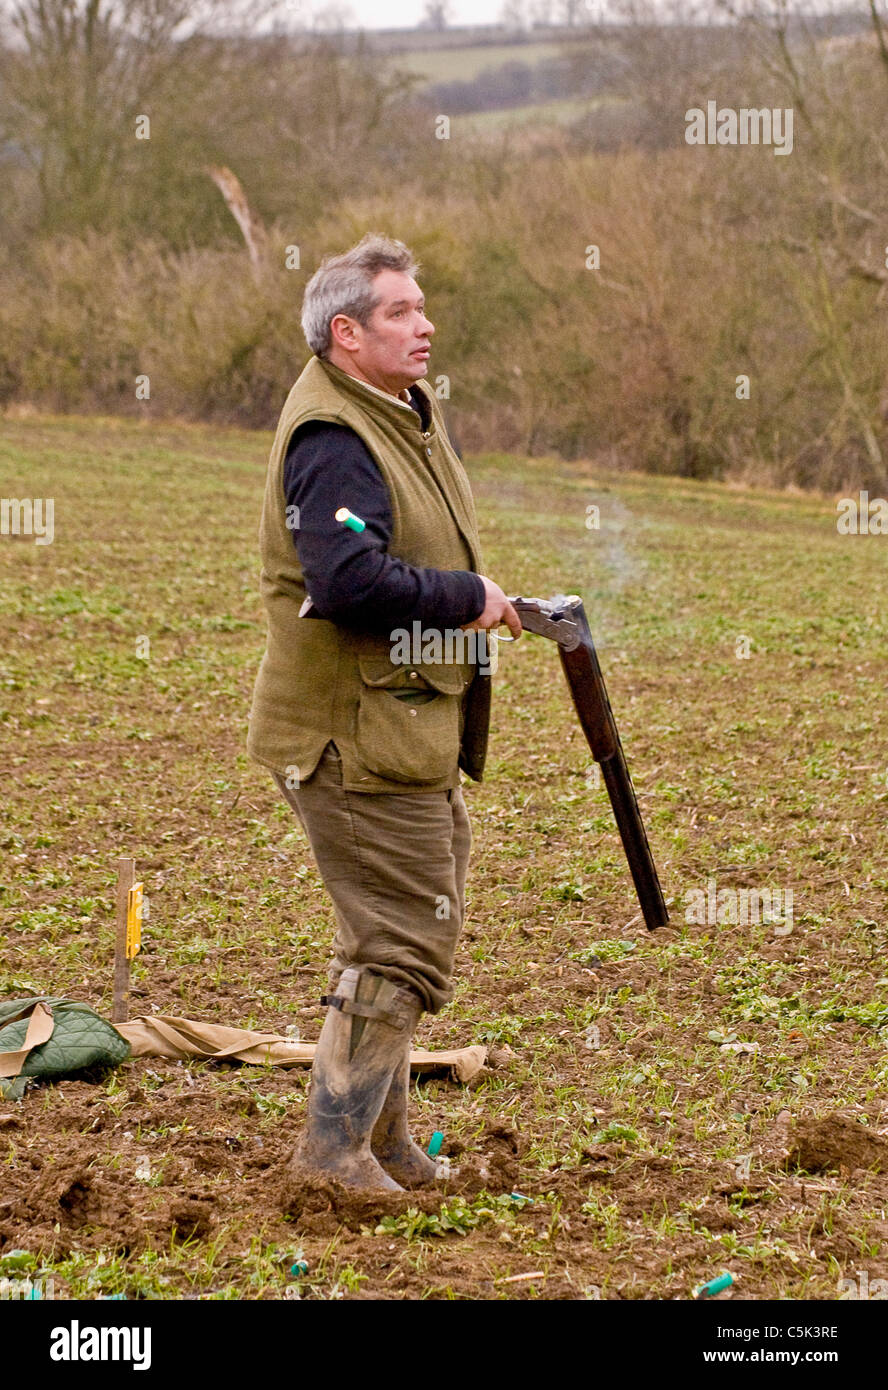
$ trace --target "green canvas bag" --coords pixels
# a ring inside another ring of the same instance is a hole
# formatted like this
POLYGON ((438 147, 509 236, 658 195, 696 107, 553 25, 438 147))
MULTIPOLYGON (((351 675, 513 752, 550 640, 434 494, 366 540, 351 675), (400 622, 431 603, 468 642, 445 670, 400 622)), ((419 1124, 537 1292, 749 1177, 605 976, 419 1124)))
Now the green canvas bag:
POLYGON ((130 1056, 130 1045, 115 1028, 85 1003, 44 996, 0 1002, 0 1096, 11 1099, 21 1098, 29 1076, 46 1078, 66 1076, 92 1066, 116 1067, 130 1056))

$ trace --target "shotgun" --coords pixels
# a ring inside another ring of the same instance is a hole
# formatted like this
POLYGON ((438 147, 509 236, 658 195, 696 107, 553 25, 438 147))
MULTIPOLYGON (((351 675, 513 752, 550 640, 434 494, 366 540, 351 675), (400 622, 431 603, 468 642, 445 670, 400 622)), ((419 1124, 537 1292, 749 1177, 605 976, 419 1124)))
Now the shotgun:
POLYGON ((518 597, 509 599, 520 618, 523 629, 557 642, 562 667, 579 720, 593 757, 600 765, 646 925, 649 931, 666 924, 669 917, 603 678, 583 604, 578 596, 558 597, 548 600, 518 597))

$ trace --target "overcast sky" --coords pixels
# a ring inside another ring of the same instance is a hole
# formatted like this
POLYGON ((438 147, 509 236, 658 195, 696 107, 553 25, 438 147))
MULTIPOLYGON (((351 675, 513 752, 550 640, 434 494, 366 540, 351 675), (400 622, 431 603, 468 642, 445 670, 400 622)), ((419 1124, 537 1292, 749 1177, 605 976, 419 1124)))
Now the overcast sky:
MULTIPOLYGON (((425 7, 422 0, 349 0, 357 25, 368 28, 411 27, 419 23, 423 16, 425 7)), ((450 0, 450 20, 451 24, 473 23, 478 24, 496 22, 501 0, 479 0, 475 3, 470 3, 466 0, 450 0)))
MULTIPOLYGON (((424 18, 427 0, 286 0, 286 5, 304 20, 310 16, 328 20, 321 27, 339 27, 368 29, 389 28, 413 28, 424 18)), ((501 20, 505 0, 445 0, 448 26, 493 24, 501 20)), ((705 0, 643 0, 638 7, 642 13, 649 7, 661 17, 690 21, 712 13, 713 6, 705 0)), ((869 0, 774 0, 774 12, 784 6, 790 14, 823 12, 840 14, 850 10, 865 15, 869 0)), ((613 5, 607 0, 584 0, 584 7, 593 18, 602 19, 624 17, 633 7, 618 3, 613 5)), ((564 0, 517 0, 518 8, 531 16, 538 9, 557 17, 563 12, 564 0)), ((724 23, 728 6, 715 6, 717 20, 724 23)), ((738 9, 749 8, 741 2, 738 9)))
MULTIPOLYGON (((318 16, 328 14, 342 20, 348 28, 412 28, 422 20, 426 9, 425 0, 309 0, 304 4, 297 3, 294 7, 318 16)), ((495 23, 499 20, 503 0, 447 0, 448 24, 455 26, 466 24, 478 25, 495 23)))

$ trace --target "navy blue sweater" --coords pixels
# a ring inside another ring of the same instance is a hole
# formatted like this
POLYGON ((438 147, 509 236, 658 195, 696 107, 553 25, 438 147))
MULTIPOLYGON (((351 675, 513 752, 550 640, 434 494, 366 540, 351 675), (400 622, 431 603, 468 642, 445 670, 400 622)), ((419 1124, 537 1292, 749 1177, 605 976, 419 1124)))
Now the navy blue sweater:
MULTIPOLYGON (((388 554, 393 525, 388 488, 371 455, 359 436, 347 426, 312 420, 296 429, 290 442, 284 465, 284 489, 288 506, 298 506, 299 526, 291 532, 313 606, 310 615, 369 632, 385 633, 418 620, 425 626, 443 629, 460 627, 478 618, 486 603, 481 576, 469 571, 449 571, 411 566, 388 554), (359 536, 336 521, 333 513, 343 506, 366 522, 366 528, 359 536)), ((423 414, 411 393, 412 408, 423 414)))

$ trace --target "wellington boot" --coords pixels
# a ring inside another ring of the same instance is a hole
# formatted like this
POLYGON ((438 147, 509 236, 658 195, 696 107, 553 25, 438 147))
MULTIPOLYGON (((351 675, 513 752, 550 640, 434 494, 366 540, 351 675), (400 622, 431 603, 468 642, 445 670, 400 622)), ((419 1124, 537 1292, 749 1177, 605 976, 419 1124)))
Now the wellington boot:
POLYGON ((402 1046, 401 1055, 371 1137, 371 1148, 375 1157, 391 1177, 404 1188, 413 1188, 435 1180, 438 1165, 413 1141, 408 1128, 408 1099, 410 1072, 409 1057, 412 1034, 418 1021, 421 1010, 420 1002, 411 1005, 406 1038, 402 1046))
POLYGON ((394 1191, 403 1189, 374 1159, 370 1143, 372 1131, 382 1109, 395 1071, 404 1057, 405 1039, 409 1039, 410 1005, 415 996, 377 975, 352 967, 342 972, 333 995, 324 998, 329 1006, 312 1065, 307 1129, 290 1162, 297 1174, 335 1180, 348 1187, 394 1191))

